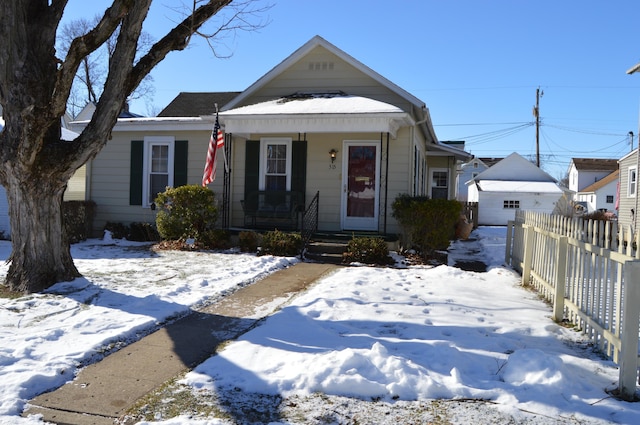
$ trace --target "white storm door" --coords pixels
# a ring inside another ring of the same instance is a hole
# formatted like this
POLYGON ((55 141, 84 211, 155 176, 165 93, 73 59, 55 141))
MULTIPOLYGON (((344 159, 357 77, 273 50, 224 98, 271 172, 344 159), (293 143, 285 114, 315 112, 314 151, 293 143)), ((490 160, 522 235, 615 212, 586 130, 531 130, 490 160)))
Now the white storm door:
POLYGON ((378 230, 379 208, 380 142, 345 141, 343 147, 344 156, 343 167, 343 185, 341 204, 341 220, 343 230, 358 230, 373 231, 378 230))

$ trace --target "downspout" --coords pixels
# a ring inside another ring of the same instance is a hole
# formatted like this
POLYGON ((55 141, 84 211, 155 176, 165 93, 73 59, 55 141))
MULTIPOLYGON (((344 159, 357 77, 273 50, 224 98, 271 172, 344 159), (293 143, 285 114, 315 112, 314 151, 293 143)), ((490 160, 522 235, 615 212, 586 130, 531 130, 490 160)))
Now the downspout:
MULTIPOLYGON (((390 144, 389 140, 390 136, 388 131, 387 134, 386 152, 385 169, 385 183, 384 206, 384 220, 383 231, 385 235, 387 232, 387 223, 388 193, 388 189, 389 181, 388 183, 389 175, 389 144, 390 144)), ((382 138, 383 134, 381 132, 381 145, 382 143, 382 138)))

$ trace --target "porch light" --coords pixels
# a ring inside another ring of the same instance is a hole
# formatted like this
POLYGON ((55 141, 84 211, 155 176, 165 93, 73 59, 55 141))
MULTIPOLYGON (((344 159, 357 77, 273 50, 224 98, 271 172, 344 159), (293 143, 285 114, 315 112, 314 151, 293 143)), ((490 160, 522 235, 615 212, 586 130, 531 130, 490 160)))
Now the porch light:
POLYGON ((334 149, 332 149, 329 151, 331 162, 334 163, 338 151, 334 149))

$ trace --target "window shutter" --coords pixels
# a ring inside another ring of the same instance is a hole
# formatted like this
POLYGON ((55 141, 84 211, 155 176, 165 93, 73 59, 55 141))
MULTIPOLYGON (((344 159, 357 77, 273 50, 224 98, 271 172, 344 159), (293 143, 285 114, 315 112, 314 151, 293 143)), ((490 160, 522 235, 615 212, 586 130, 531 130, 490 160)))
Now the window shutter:
POLYGON ((143 166, 144 144, 143 140, 136 140, 131 141, 130 172, 130 198, 129 205, 142 205, 143 166))
POLYGON ((293 141, 292 146, 291 190, 295 192, 299 192, 301 197, 300 200, 304 206, 306 204, 305 200, 306 184, 306 175, 307 153, 307 140, 302 140, 300 141, 293 141))
POLYGON ((184 140, 175 140, 174 163, 174 187, 182 186, 187 184, 188 170, 188 141, 184 140))
POLYGON ((245 199, 248 199, 249 194, 258 190, 259 186, 259 175, 260 145, 260 141, 247 140, 245 147, 245 199))

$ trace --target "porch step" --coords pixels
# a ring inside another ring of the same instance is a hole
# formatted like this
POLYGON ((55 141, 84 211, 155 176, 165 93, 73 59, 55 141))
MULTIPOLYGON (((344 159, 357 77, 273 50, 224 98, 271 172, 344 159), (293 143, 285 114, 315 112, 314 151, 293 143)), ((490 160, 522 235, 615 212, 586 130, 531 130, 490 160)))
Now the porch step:
POLYGON ((347 241, 333 241, 313 240, 308 243, 305 258, 309 260, 322 263, 341 264, 343 256, 347 246, 347 241))

